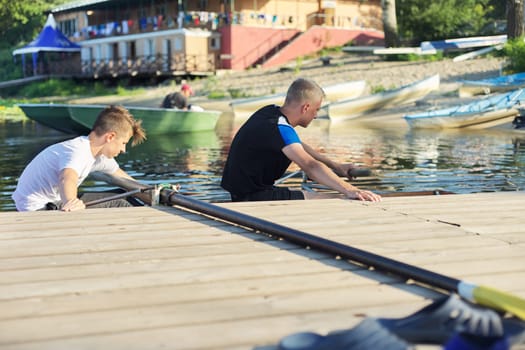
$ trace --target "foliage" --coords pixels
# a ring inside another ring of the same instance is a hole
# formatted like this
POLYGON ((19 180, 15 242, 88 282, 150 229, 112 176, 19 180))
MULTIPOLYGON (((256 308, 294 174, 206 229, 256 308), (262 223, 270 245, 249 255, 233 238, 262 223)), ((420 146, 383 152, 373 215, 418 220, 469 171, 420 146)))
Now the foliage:
MULTIPOLYGON (((1 90, 2 95, 13 97, 18 101, 30 99, 36 99, 44 97, 65 98, 69 98, 72 96, 95 96, 111 94, 129 95, 143 93, 143 89, 139 89, 128 91, 121 87, 111 88, 105 87, 101 82, 85 82, 81 83, 73 80, 65 79, 49 79, 49 80, 38 82, 34 82, 28 85, 1 90)), ((15 99, 10 100, 3 98, 0 100, 11 101, 15 99)))
POLYGON ((525 42, 523 37, 508 40, 503 49, 502 54, 507 57, 508 63, 504 69, 506 74, 510 74, 517 73, 525 71, 525 42))
POLYGON ((387 55, 383 57, 384 60, 389 61, 410 61, 408 62, 417 61, 438 61, 443 59, 444 55, 442 51, 439 51, 434 54, 428 54, 423 55, 413 54, 397 54, 387 55))
POLYGON ((331 54, 335 54, 343 52, 342 48, 344 48, 341 46, 336 46, 332 47, 326 47, 321 50, 320 55, 321 56, 325 56, 331 54))
POLYGON ((81 90, 80 86, 76 84, 70 80, 66 80, 62 81, 58 79, 49 79, 49 80, 42 82, 30 84, 22 88, 19 92, 19 96, 27 98, 43 96, 66 96, 78 94, 81 90))
POLYGON ((22 68, 21 61, 20 57, 16 57, 16 61, 12 54, 12 48, 0 48, 0 81, 4 81, 21 78, 23 73, 22 72, 22 68))
POLYGON ((492 10, 488 13, 488 17, 491 19, 502 19, 506 18, 506 2, 501 0, 489 0, 489 6, 490 6, 492 10))
MULTIPOLYGON (((242 89, 238 88, 230 88, 229 87, 228 92, 231 98, 241 98, 252 97, 251 95, 242 89)), ((217 97, 215 98, 221 98, 226 96, 224 96, 220 97, 220 94, 216 94, 217 97)))
POLYGON ((208 95, 206 96, 210 99, 220 99, 224 98, 228 96, 228 92, 224 91, 220 86, 218 79, 218 77, 214 76, 210 76, 204 81, 204 85, 203 90, 208 91, 209 91, 208 95))
POLYGON ((210 99, 222 99, 228 96, 227 95, 225 92, 221 91, 210 91, 210 92, 207 97, 210 99))
POLYGON ((304 57, 300 56, 296 58, 296 64, 294 70, 294 74, 297 75, 299 74, 303 63, 303 58, 304 57))
POLYGON ((135 96, 142 95, 145 93, 145 89, 141 88, 128 89, 120 85, 116 87, 115 92, 117 95, 122 96, 135 96))
POLYGON ((493 7, 489 5, 490 0, 435 0, 431 1, 425 0, 397 0, 396 5, 396 12, 399 25, 399 33, 401 38, 408 39, 414 43, 418 43, 425 40, 440 40, 448 38, 460 37, 476 35, 487 21, 486 16, 493 11, 493 7))
POLYGON ((372 94, 375 94, 383 92, 387 90, 384 86, 380 84, 381 85, 372 86, 370 90, 371 95, 372 94))
POLYGON ((12 54, 13 50, 26 44, 35 38, 42 28, 46 20, 45 12, 50 9, 69 0, 55 0, 51 1, 45 0, 0 0, 0 36, 2 39, 0 42, 0 81, 11 80, 23 77, 20 61, 20 57, 16 57, 17 62, 14 61, 12 54))
POLYGON ((3 48, 16 46, 20 46, 32 40, 35 36, 40 31, 46 20, 45 12, 60 4, 67 2, 69 0, 55 0, 51 1, 45 0, 0 0, 0 35, 2 38, 0 45, 3 48))

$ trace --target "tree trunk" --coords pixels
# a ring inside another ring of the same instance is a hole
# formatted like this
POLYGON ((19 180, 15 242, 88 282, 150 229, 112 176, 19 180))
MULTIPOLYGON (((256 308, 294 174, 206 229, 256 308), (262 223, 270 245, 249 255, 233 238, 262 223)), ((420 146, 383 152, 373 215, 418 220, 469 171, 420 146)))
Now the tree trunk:
POLYGON ((524 35, 524 17, 523 19, 524 10, 523 6, 524 6, 523 0, 507 0, 507 33, 508 39, 516 38, 520 37, 524 35))
MULTIPOLYGON (((383 13, 383 24, 385 40, 385 47, 399 47, 399 41, 397 23, 396 11, 396 7, 395 0, 381 0, 382 7, 383 13)), ((521 1, 517 0, 515 1, 521 1)))

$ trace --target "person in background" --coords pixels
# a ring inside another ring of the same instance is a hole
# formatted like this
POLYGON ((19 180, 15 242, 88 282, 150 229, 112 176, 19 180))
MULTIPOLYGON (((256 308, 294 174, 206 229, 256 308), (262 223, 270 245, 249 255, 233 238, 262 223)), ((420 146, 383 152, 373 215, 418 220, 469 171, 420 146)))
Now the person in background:
POLYGON ((182 110, 202 111, 203 109, 201 107, 190 104, 189 101, 190 96, 193 96, 194 94, 193 90, 190 85, 186 84, 182 84, 180 91, 166 95, 161 105, 161 108, 176 108, 182 110))
MULTIPOLYGON (((120 154, 125 152, 127 143, 133 138, 132 146, 142 142, 147 138, 140 120, 135 120, 128 110, 120 106, 108 106, 100 112, 94 124, 91 132, 86 136, 81 136, 49 146, 39 153, 26 167, 19 178, 17 186, 12 196, 18 211, 31 211, 51 209, 58 209, 64 211, 72 211, 86 208, 85 202, 106 197, 115 193, 86 193, 79 195, 78 188, 85 178, 92 172, 97 171, 119 177, 133 179, 126 172, 121 169, 114 158, 120 154)), ((92 207, 104 207, 131 206, 138 203, 124 199, 115 199, 92 207)))
POLYGON ((232 201, 259 201, 328 198, 329 194, 314 193, 300 190, 294 190, 274 185, 275 181, 281 178, 291 163, 295 163, 305 172, 308 177, 342 194, 345 198, 372 201, 380 201, 382 197, 369 191, 361 190, 340 178, 348 175, 350 170, 355 167, 351 164, 337 163, 320 154, 301 140, 294 128, 298 126, 306 128, 317 115, 324 96, 323 90, 312 80, 299 78, 290 85, 284 103, 281 107, 274 105, 265 106, 254 113, 238 131, 232 142, 223 173, 221 186, 230 193, 232 201))

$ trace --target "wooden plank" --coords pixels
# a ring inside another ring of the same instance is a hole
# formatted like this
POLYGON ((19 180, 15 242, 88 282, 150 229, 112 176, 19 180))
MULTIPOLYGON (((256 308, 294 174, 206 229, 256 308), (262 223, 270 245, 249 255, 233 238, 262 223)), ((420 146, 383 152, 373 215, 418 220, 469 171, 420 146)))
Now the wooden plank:
POLYGON ((72 269, 69 275, 64 275, 62 279, 38 281, 39 280, 24 283, 4 284, 0 295, 0 300, 10 299, 20 297, 30 297, 55 294, 56 293, 68 293, 89 292, 114 288, 118 286, 128 288, 166 283, 167 280, 171 283, 198 283, 206 281, 213 281, 250 278, 255 274, 263 276, 275 276, 299 274, 303 271, 317 272, 338 270, 343 271, 352 269, 351 265, 345 264, 337 264, 336 260, 332 259, 326 260, 324 264, 319 261, 302 259, 298 261, 289 261, 283 264, 277 262, 271 263, 250 265, 249 268, 242 266, 231 266, 227 268, 213 269, 210 266, 188 270, 173 270, 161 271, 151 270, 147 272, 147 279, 143 274, 130 270, 119 275, 109 273, 92 277, 77 277, 72 269))
MULTIPOLYGON (((144 327, 139 329, 116 333, 112 332, 88 334, 81 336, 49 339, 45 341, 31 342, 26 337, 26 342, 11 345, 7 348, 14 350, 25 350, 34 349, 36 344, 43 350, 51 349, 55 350, 68 349, 91 349, 103 347, 119 350, 134 350, 170 348, 185 349, 229 349, 236 347, 243 349, 254 349, 266 344, 276 344, 278 340, 290 333, 308 330, 317 330, 323 334, 335 329, 348 329, 363 319, 349 309, 342 308, 329 312, 308 313, 292 315, 288 314, 256 318, 225 320, 219 323, 197 324, 175 327, 153 328, 144 327)), ((403 307, 409 307, 411 311, 415 307, 420 307, 426 305, 416 298, 412 298, 411 302, 393 304, 390 308, 403 307)), ((384 316, 387 305, 383 305, 382 311, 384 316)), ((25 333, 30 336, 30 332, 26 328, 25 333)))
MULTIPOLYGON (((271 237, 179 209, 158 208, 95 209, 77 212, 0 213, 0 349, 151 349, 166 348, 189 349, 269 349, 289 333, 308 330, 323 333, 352 327, 366 316, 401 317, 417 310, 439 295, 433 289, 330 256, 271 237)), ((445 196, 387 198, 378 204, 344 200, 238 203, 224 203, 220 205, 444 274, 499 288, 525 297, 523 234, 519 219, 525 200, 523 192, 445 196)))
POLYGON ((303 273, 291 274, 283 274, 279 276, 254 276, 244 279, 233 279, 213 281, 202 281, 197 284, 189 283, 180 283, 169 278, 161 283, 153 285, 149 284, 141 286, 129 287, 121 285, 111 289, 94 290, 87 293, 59 293, 2 300, 0 304, 2 311, 0 318, 4 320, 31 317, 41 317, 47 315, 57 315, 74 312, 88 312, 95 309, 108 310, 115 308, 132 308, 140 306, 181 303, 203 301, 214 299, 233 299, 243 296, 259 296, 296 293, 324 289, 344 289, 359 286, 365 286, 377 283, 392 283, 401 282, 398 278, 369 271, 359 275, 347 274, 343 275, 338 271, 321 271, 317 272, 309 270, 303 273), (34 302, 38 299, 46 302, 34 302), (119 298, 114 297, 118 292, 119 298), (306 273, 309 278, 305 278, 306 273))
POLYGON ((407 299, 404 291, 385 285, 377 285, 373 290, 366 286, 356 286, 342 290, 338 289, 309 291, 281 295, 277 294, 269 296, 249 296, 193 302, 173 303, 104 310, 92 310, 85 312, 75 312, 49 316, 44 318, 36 317, 0 321, 0 329, 10 329, 9 334, 5 334, 0 341, 0 346, 27 341, 28 330, 32 339, 40 341, 52 338, 66 338, 94 334, 115 333, 147 328, 152 329, 196 324, 217 323, 229 320, 241 320, 287 314, 308 313, 345 308, 363 308, 363 305, 374 305, 389 304, 407 299))

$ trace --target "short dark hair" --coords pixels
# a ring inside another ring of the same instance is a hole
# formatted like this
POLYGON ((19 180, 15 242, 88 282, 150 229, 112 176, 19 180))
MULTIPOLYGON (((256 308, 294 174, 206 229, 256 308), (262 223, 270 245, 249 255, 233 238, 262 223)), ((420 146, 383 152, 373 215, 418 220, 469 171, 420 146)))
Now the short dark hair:
POLYGON ((162 103, 161 107, 164 108, 171 108, 186 109, 187 107, 187 101, 186 97, 179 92, 177 92, 166 95, 162 103))
POLYGON ((314 99, 326 97, 322 88, 314 81, 309 79, 303 78, 298 78, 292 83, 288 89, 285 101, 285 103, 310 101, 314 99))

